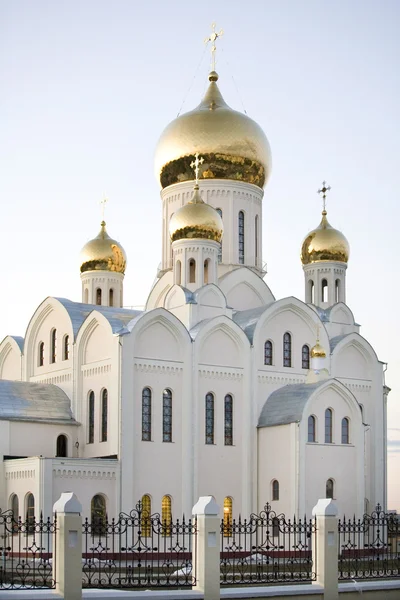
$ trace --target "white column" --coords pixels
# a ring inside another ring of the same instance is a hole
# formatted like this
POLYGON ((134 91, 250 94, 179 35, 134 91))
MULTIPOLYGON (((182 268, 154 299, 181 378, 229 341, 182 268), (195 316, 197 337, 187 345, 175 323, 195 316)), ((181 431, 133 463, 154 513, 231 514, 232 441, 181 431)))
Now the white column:
POLYGON ((196 583, 193 589, 202 592, 204 600, 220 600, 220 550, 219 546, 220 536, 220 528, 219 507, 215 502, 212 496, 204 496, 199 498, 192 510, 193 515, 197 517, 197 541, 194 546, 193 553, 193 558, 194 574, 196 578, 196 583))
POLYGON ((63 492, 58 500, 53 507, 53 512, 57 514, 57 532, 55 550, 55 557, 53 554, 53 578, 56 583, 56 593, 60 594, 64 600, 82 600, 82 520, 81 518, 82 506, 73 492, 63 492))
POLYGON ((315 584, 324 587, 324 600, 338 600, 338 511, 336 506, 331 499, 319 499, 315 507, 313 508, 312 515, 316 517, 316 537, 313 536, 312 545, 313 568, 316 572, 316 579, 315 584))

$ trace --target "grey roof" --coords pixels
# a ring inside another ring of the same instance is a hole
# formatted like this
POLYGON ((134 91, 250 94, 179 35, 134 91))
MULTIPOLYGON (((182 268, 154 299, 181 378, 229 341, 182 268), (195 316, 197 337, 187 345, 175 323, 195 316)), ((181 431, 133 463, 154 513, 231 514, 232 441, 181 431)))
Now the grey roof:
POLYGON ((313 392, 326 382, 326 380, 310 384, 299 384, 287 385, 275 391, 269 396, 262 409, 257 426, 260 428, 291 423, 300 421, 302 417, 304 406, 313 392))
POLYGON ((70 401, 68 397, 64 391, 56 385, 16 381, 0 380, 0 420, 22 420, 70 424, 77 424, 72 415, 70 401))
POLYGON ((325 309, 316 306, 311 304, 307 305, 311 307, 316 311, 322 322, 329 322, 330 320, 330 315, 331 309, 332 307, 325 309))
POLYGON ((15 340, 15 341, 19 347, 22 353, 23 350, 24 344, 24 338, 20 336, 10 336, 11 338, 15 340))
POLYGON ((143 313, 140 311, 115 307, 107 307, 89 304, 74 302, 64 298, 54 298, 57 300, 65 307, 71 319, 74 337, 75 338, 82 324, 90 313, 95 310, 104 315, 109 322, 112 329, 113 333, 127 333, 124 329, 129 322, 136 317, 143 313))
POLYGON ((349 334, 345 334, 334 337, 330 339, 330 352, 332 353, 337 345, 342 339, 346 338, 346 337, 351 334, 347 333, 349 334))
POLYGON ((261 316, 274 302, 259 307, 241 311, 236 311, 233 315, 233 319, 240 328, 244 331, 251 343, 253 342, 254 332, 258 322, 261 316))

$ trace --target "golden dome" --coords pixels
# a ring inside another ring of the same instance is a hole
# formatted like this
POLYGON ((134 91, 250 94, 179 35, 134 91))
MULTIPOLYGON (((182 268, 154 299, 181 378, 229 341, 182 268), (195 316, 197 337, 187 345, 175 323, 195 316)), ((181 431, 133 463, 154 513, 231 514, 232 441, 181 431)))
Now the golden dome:
POLYGON ((304 265, 324 261, 348 263, 350 249, 349 244, 345 236, 339 231, 333 228, 329 223, 327 219, 327 213, 325 209, 322 213, 322 219, 320 225, 306 236, 303 242, 301 250, 301 260, 304 265))
POLYGON ((110 238, 105 228, 106 224, 105 221, 101 221, 101 229, 99 233, 96 237, 85 244, 81 251, 81 265, 80 269, 81 273, 96 270, 109 271, 121 273, 125 273, 126 263, 126 255, 124 250, 121 245, 117 241, 110 238))
POLYGON ((171 217, 169 225, 169 231, 171 242, 182 239, 210 239, 219 243, 221 241, 223 233, 223 224, 222 219, 218 212, 211 206, 202 200, 199 191, 199 186, 195 185, 192 199, 187 204, 182 207, 171 217))
POLYGON ((326 353, 323 347, 320 344, 318 339, 316 343, 311 350, 311 358, 326 358, 326 353))
POLYGON ((178 117, 167 126, 160 137, 156 150, 155 163, 156 176, 160 181, 162 188, 183 181, 195 179, 190 165, 196 152, 200 153, 204 159, 201 178, 211 178, 239 180, 254 184, 262 188, 270 175, 272 161, 269 143, 261 127, 246 115, 230 108, 225 102, 217 86, 218 74, 213 70, 209 75, 209 86, 203 99, 197 108, 178 117))

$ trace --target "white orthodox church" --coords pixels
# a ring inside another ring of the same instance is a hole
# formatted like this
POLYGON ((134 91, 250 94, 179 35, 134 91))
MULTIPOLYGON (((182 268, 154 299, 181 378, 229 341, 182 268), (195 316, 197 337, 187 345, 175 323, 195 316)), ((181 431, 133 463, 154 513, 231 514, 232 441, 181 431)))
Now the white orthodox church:
POLYGON ((58 298, 46 298, 33 314, 24 337, 7 336, 0 345, 0 506, 24 515, 50 515, 53 504, 63 491, 75 491, 88 517, 93 511, 106 511, 111 516, 131 510, 141 498, 146 508, 167 515, 188 515, 200 495, 212 495, 227 514, 246 516, 263 508, 267 501, 277 513, 308 515, 319 497, 334 497, 341 513, 360 515, 380 502, 386 508, 386 405, 388 390, 384 385, 383 364, 361 332, 346 299, 346 274, 350 246, 342 233, 331 226, 324 208, 321 223, 306 236, 300 250, 305 282, 304 298, 275 298, 264 278, 262 217, 264 189, 271 171, 271 152, 265 133, 251 118, 228 107, 219 91, 217 73, 211 70, 207 92, 198 107, 172 121, 162 133, 156 152, 155 169, 162 188, 162 263, 143 312, 123 308, 123 289, 127 259, 121 244, 109 236, 103 221, 98 235, 83 247, 80 264, 82 302, 58 298))

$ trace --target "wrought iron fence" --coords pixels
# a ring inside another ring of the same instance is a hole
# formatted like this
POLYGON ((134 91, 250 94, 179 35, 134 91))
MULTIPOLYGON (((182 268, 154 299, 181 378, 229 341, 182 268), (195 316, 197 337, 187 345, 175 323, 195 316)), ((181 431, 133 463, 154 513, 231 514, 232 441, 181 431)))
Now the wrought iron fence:
POLYGON ((19 518, 14 518, 13 513, 11 510, 0 513, 0 589, 22 589, 55 588, 55 583, 52 573, 52 550, 56 542, 56 515, 52 522, 49 518, 44 521, 42 514, 38 521, 32 516, 23 521, 19 518))
POLYGON ((365 514, 362 519, 345 519, 339 519, 338 527, 339 539, 338 543, 339 547, 338 563, 340 580, 359 579, 391 578, 400 577, 400 522, 395 515, 384 512, 379 504, 370 515, 365 514))
POLYGON ((195 543, 197 530, 195 521, 190 519, 163 520, 159 514, 148 514, 139 501, 135 509, 128 514, 121 513, 117 519, 100 518, 91 522, 87 518, 83 524, 83 588, 147 588, 190 587, 196 583, 194 568, 192 564, 192 550, 195 543))
POLYGON ((316 567, 312 560, 312 541, 313 535, 316 544, 316 519, 299 519, 287 520, 283 514, 277 515, 268 503, 259 514, 252 514, 249 519, 234 519, 230 522, 226 516, 222 519, 220 531, 221 541, 220 567, 221 571, 221 585, 244 585, 266 583, 275 584, 279 583, 308 582, 316 579, 316 567))

